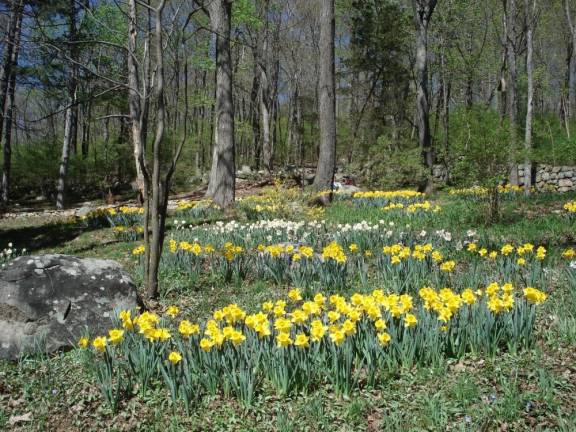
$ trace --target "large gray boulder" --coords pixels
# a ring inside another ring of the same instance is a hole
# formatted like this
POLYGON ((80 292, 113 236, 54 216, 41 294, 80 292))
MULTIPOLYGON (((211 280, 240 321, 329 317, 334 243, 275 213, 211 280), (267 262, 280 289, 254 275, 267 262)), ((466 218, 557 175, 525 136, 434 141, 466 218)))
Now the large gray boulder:
POLYGON ((142 305, 136 287, 127 273, 114 261, 53 254, 47 255, 18 257, 0 269, 0 358, 9 359, 17 359, 20 354, 32 352, 39 346, 49 352, 72 347, 76 344, 80 336, 88 332, 92 335, 105 333, 111 326, 111 318, 114 312, 121 309, 130 309, 142 305))

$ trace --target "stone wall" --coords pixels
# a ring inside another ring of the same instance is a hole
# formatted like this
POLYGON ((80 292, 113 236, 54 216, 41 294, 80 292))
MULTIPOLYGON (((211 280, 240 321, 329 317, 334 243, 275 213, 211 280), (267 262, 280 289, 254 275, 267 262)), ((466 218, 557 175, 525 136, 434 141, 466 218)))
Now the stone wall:
MULTIPOLYGON (((555 166, 544 164, 538 164, 533 167, 533 184, 538 191, 552 191, 561 192, 576 191, 576 166, 555 166)), ((435 183, 442 184, 446 183, 446 168, 442 165, 435 165, 433 171, 434 179, 435 183)), ((518 166, 520 185, 523 185, 524 175, 524 164, 518 166)))
MULTIPOLYGON (((552 191, 561 192, 576 191, 576 166, 556 166, 541 164, 536 166, 535 172, 534 185, 538 191, 552 191)), ((519 166, 519 176, 522 184, 523 184, 524 166, 519 166)))

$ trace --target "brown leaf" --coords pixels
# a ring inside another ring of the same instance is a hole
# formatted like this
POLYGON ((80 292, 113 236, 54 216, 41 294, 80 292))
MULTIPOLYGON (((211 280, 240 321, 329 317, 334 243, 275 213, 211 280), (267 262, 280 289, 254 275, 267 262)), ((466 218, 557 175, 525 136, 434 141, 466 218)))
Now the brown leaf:
POLYGON ((21 397, 17 399, 12 399, 9 401, 9 405, 13 408, 15 408, 25 403, 26 402, 24 398, 22 397, 21 397))
POLYGON ((466 370, 466 365, 461 361, 459 361, 453 368, 455 372, 462 372, 466 370))
POLYGON ((28 412, 24 414, 19 416, 11 416, 8 421, 9 425, 13 426, 19 423, 24 422, 28 422, 32 421, 32 412, 28 412))

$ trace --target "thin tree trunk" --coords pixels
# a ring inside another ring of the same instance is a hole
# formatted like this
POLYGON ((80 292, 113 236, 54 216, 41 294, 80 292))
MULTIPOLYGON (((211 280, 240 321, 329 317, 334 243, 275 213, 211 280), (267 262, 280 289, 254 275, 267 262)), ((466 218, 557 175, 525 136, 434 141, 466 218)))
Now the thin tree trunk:
POLYGON ((450 164, 448 163, 450 158, 449 137, 450 129, 449 125, 450 121, 450 105, 451 83, 444 81, 444 89, 443 112, 442 121, 443 119, 444 142, 443 144, 444 148, 444 163, 446 171, 446 183, 450 182, 450 164))
POLYGON ((68 11, 69 26, 70 56, 72 63, 70 66, 68 82, 68 106, 65 112, 65 125, 62 152, 60 161, 57 191, 56 208, 63 209, 65 205, 66 195, 66 186, 68 171, 68 165, 70 154, 76 142, 75 137, 77 133, 77 97, 78 75, 78 65, 76 64, 78 53, 78 49, 75 43, 77 39, 76 18, 76 4, 75 0, 69 0, 68 11))
MULTIPOLYGON (((56 205, 57 209, 62 209, 65 207, 66 191, 66 183, 70 150, 73 116, 73 111, 71 106, 69 106, 65 112, 65 120, 63 144, 59 168, 59 174, 57 186, 57 196, 56 205)), ((72 105, 74 102, 74 96, 68 100, 68 104, 72 105)))
POLYGON ((450 166, 449 159, 450 161, 449 146, 449 121, 450 107, 449 107, 451 92, 451 83, 447 77, 445 51, 445 40, 443 39, 443 44, 440 58, 441 66, 441 81, 443 90, 442 95, 442 123, 444 139, 443 144, 443 155, 444 153, 443 161, 446 172, 446 177, 445 179, 446 183, 450 183, 450 166))
POLYGON ((92 102, 88 101, 83 105, 82 116, 82 135, 81 150, 83 159, 87 158, 89 153, 90 131, 90 120, 92 108, 92 102))
MULTIPOLYGON (((474 70, 468 63, 466 66, 466 108, 471 109, 473 105, 474 101, 473 85, 474 83, 474 70)), ((472 41, 473 36, 471 30, 469 30, 467 36, 467 49, 469 58, 473 57, 473 50, 472 41)))
MULTIPOLYGON (((131 123, 131 131, 136 172, 136 187, 138 194, 138 199, 141 204, 147 194, 146 187, 146 181, 143 169, 144 163, 144 156, 145 141, 143 123, 146 117, 147 109, 146 98, 143 107, 138 90, 140 86, 138 75, 138 67, 134 57, 137 51, 137 15, 136 0, 129 0, 128 50, 127 60, 128 76, 128 100, 131 123)), ((149 84, 143 83, 142 88, 146 89, 149 84)), ((144 233, 146 238, 147 233, 145 228, 144 233)))
POLYGON ((518 171, 516 151, 516 147, 517 133, 516 129, 517 125, 517 103, 516 90, 517 84, 516 51, 515 43, 516 35, 516 27, 515 23, 516 15, 516 0, 503 0, 505 18, 506 57, 507 67, 506 110, 510 128, 509 170, 509 182, 513 185, 518 185, 518 171))
POLYGON ((524 192, 527 197, 530 193, 531 183, 532 178, 531 173, 532 163, 531 165, 530 154, 532 147, 532 126, 533 108, 534 88, 533 65, 533 37, 535 13, 536 4, 536 0, 524 0, 526 27, 526 41, 527 51, 526 60, 527 82, 527 107, 525 129, 525 137, 524 148, 525 152, 524 171, 524 192))
MULTIPOLYGON (((139 91, 140 86, 138 75, 138 70, 137 63, 134 57, 137 52, 138 29, 136 0, 129 0, 128 7, 128 47, 127 58, 128 80, 128 99, 134 156, 135 160, 137 176, 136 182, 139 193, 139 199, 144 206, 143 225, 144 245, 150 245, 150 235, 149 230, 150 214, 148 201, 150 182, 144 151, 143 133, 142 124, 144 120, 143 113, 146 109, 142 107, 142 104, 147 104, 147 98, 141 98, 139 91)), ((146 247, 144 258, 144 281, 148 284, 148 277, 150 270, 150 248, 146 247)), ((148 83, 144 82, 141 87, 145 97, 147 93, 148 83)), ((147 78, 147 74, 145 74, 145 81, 147 78)), ((147 50, 144 50, 147 56, 147 50)))
POLYGON ((252 152, 254 159, 254 163, 257 171, 260 167, 260 157, 261 153, 260 140, 260 129, 259 112, 258 97, 260 90, 260 74, 259 72, 257 46, 253 48, 254 57, 254 62, 252 86, 250 96, 250 117, 252 129, 252 135, 253 139, 252 146, 252 152))
POLYGON ((272 170, 272 155, 271 124, 271 102, 270 77, 269 32, 269 10, 270 0, 264 0, 263 15, 264 24, 263 35, 261 42, 261 51, 258 57, 260 74, 260 109, 262 125, 262 158, 264 169, 270 173, 272 170))
POLYGON ((13 119, 15 104, 15 73, 13 70, 8 91, 8 96, 5 119, 5 123, 3 153, 2 187, 1 196, 2 202, 5 203, 9 202, 10 188, 11 161, 12 149, 12 141, 13 119))
POLYGON ((230 207, 235 201, 235 155, 234 132, 233 79, 230 43, 231 25, 231 0, 213 0, 208 6, 212 29, 216 36, 216 127, 212 161, 212 165, 207 193, 214 201, 218 205, 222 207, 230 207))
POLYGON ((164 204, 165 196, 167 192, 167 181, 161 181, 161 165, 160 152, 164 136, 165 121, 166 113, 164 95, 164 74, 162 44, 162 13, 166 0, 162 0, 157 8, 155 20, 156 70, 155 74, 156 82, 156 132, 153 147, 152 191, 151 196, 147 196, 146 202, 150 216, 152 236, 149 245, 150 250, 147 286, 147 296, 152 299, 156 298, 159 292, 158 279, 159 264, 163 246, 163 237, 165 213, 164 204))
POLYGON ((430 20, 436 5, 436 0, 413 0, 414 18, 417 31, 417 37, 416 58, 415 63, 417 83, 417 119, 419 143, 426 168, 428 173, 425 190, 430 193, 433 189, 433 167, 434 157, 430 134, 429 115, 430 105, 428 91, 428 75, 427 68, 428 28, 430 20))
POLYGON ((6 204, 9 200, 10 188, 11 160, 12 148, 12 135, 13 119, 15 104, 15 94, 18 57, 20 45, 21 25, 23 13, 22 1, 14 4, 13 15, 11 19, 7 43, 5 46, 5 58, 2 73, 0 79, 0 140, 2 135, 2 126, 5 122, 5 131, 3 149, 3 159, 1 201, 6 204))
POLYGON ((336 153, 336 113, 335 82, 335 29, 334 0, 321 0, 320 7, 320 40, 319 44, 320 54, 319 76, 318 80, 319 106, 320 147, 317 168, 313 186, 318 190, 332 189, 335 171, 336 153))
POLYGON ((564 0, 566 18, 570 32, 571 38, 571 52, 568 70, 568 114, 569 118, 576 118, 576 23, 573 21, 570 8, 570 3, 574 3, 570 0, 564 0))
POLYGON ((13 66, 14 66, 13 57, 15 46, 16 34, 20 32, 20 25, 22 17, 23 7, 23 0, 19 0, 19 3, 13 2, 10 17, 10 21, 8 25, 8 30, 4 39, 4 56, 0 73, 0 138, 2 135, 6 107, 6 103, 8 92, 8 88, 11 76, 13 66))

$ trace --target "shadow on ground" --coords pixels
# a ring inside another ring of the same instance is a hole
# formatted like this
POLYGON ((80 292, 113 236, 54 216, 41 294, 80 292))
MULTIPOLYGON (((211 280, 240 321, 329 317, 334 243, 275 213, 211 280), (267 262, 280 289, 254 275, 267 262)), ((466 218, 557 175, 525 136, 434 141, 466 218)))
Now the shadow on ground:
POLYGON ((8 243, 12 243, 19 249, 24 247, 30 252, 42 249, 56 248, 75 239, 82 234, 88 232, 96 230, 95 228, 62 223, 50 223, 48 224, 25 227, 9 228, 0 228, 0 249, 6 247, 8 243))

